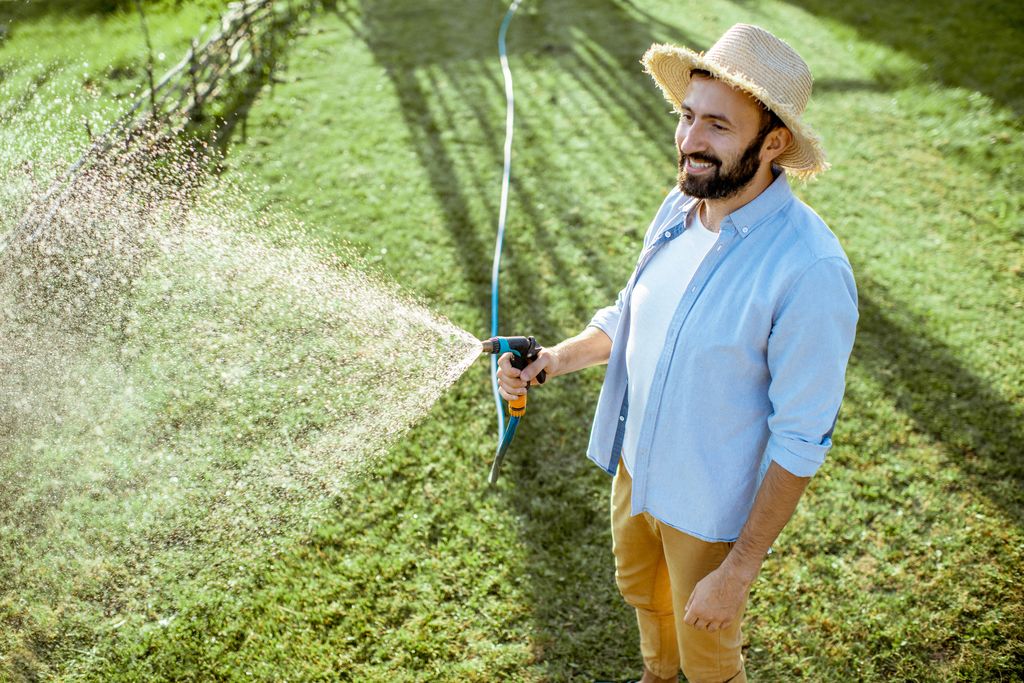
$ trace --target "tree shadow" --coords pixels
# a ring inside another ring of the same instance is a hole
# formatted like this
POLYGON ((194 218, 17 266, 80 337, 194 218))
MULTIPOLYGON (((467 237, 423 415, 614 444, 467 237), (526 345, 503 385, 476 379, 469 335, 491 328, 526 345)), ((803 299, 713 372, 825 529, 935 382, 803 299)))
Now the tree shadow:
POLYGON ((214 162, 214 171, 224 171, 220 163, 226 157, 238 131, 242 143, 246 142, 248 118, 251 110, 265 86, 273 87, 277 81, 277 75, 287 56, 292 39, 301 28, 312 16, 311 12, 322 8, 324 3, 312 3, 309 13, 290 3, 275 13, 272 24, 253 43, 252 59, 245 69, 237 73, 229 72, 220 76, 225 81, 216 88, 224 94, 192 112, 185 129, 186 134, 201 142, 214 162))
MULTIPOLYGON (((517 93, 516 139, 521 148, 513 169, 513 212, 519 212, 538 243, 531 247, 544 257, 518 256, 514 242, 506 249, 502 283, 515 283, 517 298, 503 304, 503 318, 526 321, 537 335, 560 339, 568 330, 543 304, 550 288, 538 286, 546 263, 577 316, 587 320, 594 307, 577 289, 572 266, 555 253, 569 235, 550 228, 546 206, 567 206, 579 201, 578 190, 559 178, 556 169, 539 181, 536 173, 516 176, 516 168, 541 168, 556 151, 538 140, 557 116, 573 116, 585 105, 575 100, 579 92, 600 103, 602 113, 633 129, 626 163, 611 159, 596 173, 613 169, 631 182, 637 178, 633 164, 661 164, 672 160, 669 108, 636 62, 650 43, 667 41, 700 45, 682 29, 656 20, 629 0, 550 0, 516 16, 508 39, 514 66, 554 59, 559 65, 557 77, 572 86, 563 93, 517 93)), ((427 175, 458 253, 462 278, 476 289, 482 318, 489 318, 489 280, 502 153, 504 106, 500 76, 486 65, 497 62, 496 31, 506 4, 497 2, 471 4, 455 10, 439 0, 410 4, 396 0, 340 0, 333 9, 371 50, 396 92, 416 156, 427 175), (486 140, 487 168, 464 169, 474 162, 463 158, 446 133, 466 123, 456 112, 466 112, 486 140), (424 30, 409 32, 410 23, 424 30)), ((605 498, 594 498, 603 476, 579 454, 586 441, 599 383, 594 375, 562 378, 544 393, 545 409, 533 414, 503 472, 510 485, 501 493, 524 524, 522 539, 530 566, 537 568, 531 584, 536 664, 553 676, 565 675, 565 662, 586 660, 571 675, 602 676, 610 672, 589 668, 626 666, 635 660, 636 638, 632 617, 614 591, 605 498), (574 585, 560 584, 559 578, 590 577, 574 585)), ((920 429, 964 455, 958 465, 971 484, 1020 522, 1021 469, 1016 449, 1022 441, 1019 411, 963 366, 948 345, 920 333, 923 324, 877 283, 862 281, 862 321, 855 355, 871 374, 883 379, 888 392, 920 429)), ((586 271, 612 292, 624 279, 616 276, 629 266, 588 245, 586 271)), ((891 85, 881 81, 826 80, 817 86, 831 92, 886 91, 891 85)))
POLYGON ((965 475, 968 484, 998 506, 1019 526, 1024 525, 1024 409, 1000 395, 983 379, 965 367, 950 347, 938 339, 921 332, 928 328, 924 319, 910 311, 884 287, 862 276, 858 330, 854 356, 895 401, 896 406, 913 420, 918 429, 944 445, 952 452, 953 464, 965 475))
POLYGON ((1020 116, 1024 113, 1024 3, 995 0, 968 3, 957 0, 911 1, 895 3, 879 3, 872 0, 786 0, 815 15, 834 19, 855 29, 866 42, 883 44, 911 56, 925 65, 929 78, 947 85, 982 92, 1020 116))
MULTIPOLYGON (((488 176, 501 167, 504 114, 494 106, 504 87, 492 66, 497 64, 495 33, 479 29, 501 19, 502 3, 481 4, 452 11, 447 3, 427 2, 411 6, 395 0, 366 1, 342 0, 334 9, 366 43, 395 85, 416 150, 444 210, 447 227, 462 246, 459 253, 466 281, 482 285, 491 259, 493 225, 485 231, 470 228, 473 203, 485 202, 489 215, 497 216, 497 177, 472 176, 473 189, 462 187, 458 167, 462 162, 441 141, 440 132, 459 125, 451 111, 468 107, 485 140, 494 163, 488 176), (428 98, 442 110, 439 116, 423 111, 428 98), (411 22, 431 27, 430 31, 402 31, 411 22), (445 92, 453 92, 452 102, 447 105, 445 92), (443 81, 448 90, 434 86, 443 81)), ((629 175, 645 161, 661 163, 670 158, 673 123, 667 115, 669 110, 637 63, 645 47, 662 37, 651 27, 637 23, 633 6, 608 0, 599 4, 567 1, 547 3, 533 13, 521 10, 508 41, 516 59, 556 58, 573 64, 559 71, 573 82, 568 91, 581 90, 599 101, 604 110, 632 121, 644 140, 635 165, 622 164, 616 171, 629 175)), ((550 270, 564 284, 577 318, 587 320, 593 309, 568 279, 573 265, 562 260, 556 247, 562 236, 551 234, 550 207, 570 207, 582 201, 562 182, 548 176, 559 171, 546 164, 543 173, 525 173, 519 160, 514 163, 511 190, 515 209, 531 227, 536 243, 532 246, 550 264, 550 270)), ((523 148, 540 145, 541 133, 550 127, 553 117, 578 115, 585 107, 573 101, 573 94, 551 92, 550 97, 568 107, 550 107, 546 95, 540 104, 517 93, 516 141, 518 159, 523 159, 523 148)), ((543 293, 530 284, 537 270, 517 265, 531 254, 519 254, 514 238, 506 242, 503 270, 508 280, 526 288, 526 299, 542 302, 543 293)), ((585 265, 602 282, 615 281, 602 259, 592 258, 585 265)), ((559 328, 531 314, 530 322, 539 333, 559 328)), ((547 154, 534 148, 526 162, 544 166, 547 154)), ((481 309, 487 311, 490 297, 482 290, 480 296, 481 309)), ((657 24, 657 31, 668 33, 664 24, 657 24)))
MULTIPOLYGON (((516 16, 507 44, 514 63, 534 65, 516 74, 516 152, 512 174, 509 227, 502 267, 503 290, 515 289, 515 296, 503 300, 501 319, 527 321, 531 332, 552 340, 566 335, 566 321, 553 315, 547 298, 552 291, 568 297, 573 316, 587 321, 596 308, 572 278, 582 270, 607 287, 621 284, 628 272, 628 262, 616 263, 597 244, 582 244, 587 263, 569 262, 559 251, 573 229, 585 233, 586 226, 572 222, 567 209, 586 201, 589 188, 577 188, 561 178, 549 132, 560 117, 582 116, 596 99, 605 115, 632 122, 632 131, 621 153, 634 153, 627 164, 608 156, 594 173, 616 172, 607 182, 640 182, 636 169, 645 164, 673 164, 672 138, 675 122, 667 115, 670 110, 638 63, 643 51, 669 31, 664 25, 641 24, 633 7, 613 1, 565 1, 540 4, 516 16), (529 78, 539 60, 553 59, 566 65, 551 77, 557 91, 543 92, 529 78), (528 225, 531 243, 517 242, 514 224, 528 225), (540 286, 546 278, 555 278, 555 288, 540 286), (591 103, 579 102, 579 92, 591 103)), ((443 212, 444 223, 457 247, 462 278, 476 289, 482 319, 489 317, 489 280, 503 156, 504 120, 503 83, 497 69, 496 33, 505 5, 496 2, 465 5, 457 11, 440 1, 409 4, 395 0, 341 0, 334 10, 371 50, 397 94, 413 148, 443 212), (480 169, 470 155, 461 155, 449 132, 468 122, 478 130, 488 164, 480 169), (430 30, 409 31, 410 22, 430 30)), ((500 493, 526 526, 522 535, 527 564, 538 569, 532 585, 533 642, 538 664, 558 678, 565 662, 580 656, 582 642, 597 648, 584 668, 634 658, 635 644, 624 654, 621 638, 636 639, 630 615, 615 592, 607 535, 606 502, 593 499, 594 482, 605 477, 577 454, 588 433, 597 383, 572 377, 544 390, 545 409, 530 416, 529 436, 521 435, 516 454, 533 453, 528 461, 513 456, 503 475, 510 485, 500 493), (622 637, 609 639, 606 628, 609 612, 614 612, 622 637), (582 585, 563 586, 565 577, 593 576, 582 585), (535 443, 539 434, 558 434, 557 443, 535 443)))
POLYGON ((21 1, 15 0, 0 3, 0 47, 5 38, 9 36, 20 22, 33 21, 55 14, 83 17, 91 15, 107 15, 132 8, 133 0, 43 0, 21 1))

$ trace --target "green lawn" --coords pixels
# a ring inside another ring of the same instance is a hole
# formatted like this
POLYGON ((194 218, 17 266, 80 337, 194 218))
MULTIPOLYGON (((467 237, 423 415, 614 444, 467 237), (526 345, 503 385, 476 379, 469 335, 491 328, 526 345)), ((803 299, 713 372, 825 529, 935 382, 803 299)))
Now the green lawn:
MULTIPOLYGON (((651 41, 706 47, 735 21, 760 23, 790 42, 810 63, 817 82, 807 118, 823 136, 835 169, 797 189, 841 237, 858 276, 862 315, 833 449, 753 589, 746 628, 747 671, 754 681, 1021 680, 1024 671, 1024 171, 1021 11, 1015 3, 904 3, 897 12, 875 10, 872 2, 527 0, 513 21, 508 41, 518 100, 513 182, 503 273, 502 332, 535 334, 543 344, 576 333, 628 276, 647 223, 674 179, 673 116, 637 61, 651 41)), ((160 556, 168 576, 121 612, 92 593, 113 590, 131 573, 99 558, 61 604, 19 605, 11 586, 0 584, 0 626, 10 626, 8 652, 0 651, 0 678, 62 680, 588 681, 640 671, 633 616, 614 587, 606 509, 609 480, 582 456, 602 374, 599 368, 554 381, 535 393, 500 480, 491 490, 485 481, 496 434, 485 362, 473 366, 410 433, 326 498, 299 492, 303 524, 247 547, 204 546, 211 570, 195 572, 188 548, 160 556)), ((505 106, 494 37, 506 5, 496 2, 338 0, 315 16, 237 128, 222 169, 226 181, 249 187, 251 207, 299 218, 308 233, 331 244, 349 243, 372 266, 476 336, 487 336, 505 106)), ((151 392, 109 420, 132 440, 82 432, 102 407, 81 407, 82 426, 49 432, 56 446, 15 453, 8 461, 45 472, 63 453, 114 447, 190 450, 217 459, 288 453, 276 420, 344 431, 321 414, 279 417, 276 398, 295 388, 280 383, 235 407, 215 402, 206 355, 142 348, 120 368, 151 392), (269 412, 244 448, 224 436, 269 412), (199 421, 168 422, 166 412, 184 404, 199 421)), ((79 64, 48 46, 37 60, 4 53, 71 20, 119 26, 123 37, 81 39, 91 64, 115 63, 127 53, 137 17, 129 13, 44 14, 15 23, 1 56, 6 96, 51 69, 73 86, 83 82, 79 64)), ((211 2, 158 5, 150 16, 168 46, 186 44, 211 2)), ((123 523, 110 494, 63 513, 91 533, 123 523)), ((147 305, 152 329, 177 319, 147 305)), ((330 331, 300 339, 316 347, 332 340, 330 331)), ((292 325, 274 348, 283 351, 297 333, 292 325)))

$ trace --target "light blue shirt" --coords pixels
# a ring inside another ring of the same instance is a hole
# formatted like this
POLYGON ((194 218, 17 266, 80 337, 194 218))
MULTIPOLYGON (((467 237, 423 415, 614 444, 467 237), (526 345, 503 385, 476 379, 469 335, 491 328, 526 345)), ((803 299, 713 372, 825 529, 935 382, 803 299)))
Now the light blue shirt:
POLYGON ((783 172, 763 193, 721 221, 719 237, 701 263, 680 300, 664 339, 645 338, 643 329, 630 330, 630 298, 637 278, 659 249, 688 229, 687 214, 698 202, 675 189, 669 193, 648 230, 636 268, 614 304, 597 312, 589 324, 603 330, 613 342, 588 446, 588 457, 612 475, 619 464, 628 409, 625 347, 630 334, 658 358, 631 463, 633 467, 632 514, 647 512, 668 525, 707 541, 736 541, 748 516, 761 481, 771 460, 801 478, 813 475, 825 459, 844 391, 846 366, 853 344, 857 317, 857 293, 850 264, 836 237, 813 211, 793 195, 783 172))
POLYGON ((658 348, 652 349, 651 339, 663 340, 674 317, 678 303, 703 260, 718 239, 718 233, 710 231, 701 224, 697 210, 687 213, 693 217, 692 224, 655 253, 634 283, 629 301, 630 329, 644 329, 644 334, 630 334, 626 340, 625 361, 628 378, 627 399, 631 408, 625 422, 621 463, 632 474, 635 466, 633 459, 637 450, 640 429, 650 388, 659 358, 658 348))

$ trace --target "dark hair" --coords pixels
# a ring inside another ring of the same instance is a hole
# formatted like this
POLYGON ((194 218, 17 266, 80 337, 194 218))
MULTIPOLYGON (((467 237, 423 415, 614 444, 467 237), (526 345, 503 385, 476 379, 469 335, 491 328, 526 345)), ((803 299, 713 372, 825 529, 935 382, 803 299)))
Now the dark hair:
MULTIPOLYGON (((753 98, 760 108, 762 122, 759 131, 759 135, 763 136, 775 129, 786 126, 777 114, 756 98, 753 98)), ((709 71, 702 69, 692 69, 690 72, 690 78, 701 77, 713 79, 717 79, 717 77, 709 71)))

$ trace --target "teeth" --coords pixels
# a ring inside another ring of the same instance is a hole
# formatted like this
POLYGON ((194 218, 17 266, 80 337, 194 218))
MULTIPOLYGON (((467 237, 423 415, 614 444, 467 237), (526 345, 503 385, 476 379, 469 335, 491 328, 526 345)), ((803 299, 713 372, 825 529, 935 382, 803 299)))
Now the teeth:
POLYGON ((692 160, 688 160, 690 165, 696 168, 707 168, 713 165, 711 162, 697 162, 692 160))

